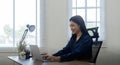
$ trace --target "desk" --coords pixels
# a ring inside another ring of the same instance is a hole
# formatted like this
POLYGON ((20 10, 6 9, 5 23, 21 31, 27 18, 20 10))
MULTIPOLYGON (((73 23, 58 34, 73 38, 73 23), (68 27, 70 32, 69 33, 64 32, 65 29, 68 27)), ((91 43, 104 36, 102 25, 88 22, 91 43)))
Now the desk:
POLYGON ((19 59, 18 56, 8 56, 8 60, 9 59, 15 63, 19 64, 20 65, 91 65, 91 63, 83 61, 76 61, 62 62, 45 62, 39 61, 35 61, 31 58, 26 60, 19 59))

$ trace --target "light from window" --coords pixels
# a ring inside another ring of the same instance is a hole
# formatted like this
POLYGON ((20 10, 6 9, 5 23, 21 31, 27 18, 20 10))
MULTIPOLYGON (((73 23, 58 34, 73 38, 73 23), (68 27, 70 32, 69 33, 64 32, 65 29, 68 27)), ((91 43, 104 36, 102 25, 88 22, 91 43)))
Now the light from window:
POLYGON ((104 17, 103 11, 104 13, 103 7, 104 9, 103 4, 104 6, 103 0, 72 0, 72 16, 77 15, 78 15, 82 16, 85 21, 86 27, 89 28, 95 27, 99 27, 98 32, 99 30, 100 37, 103 41, 104 36, 103 38, 104 34, 103 36, 104 31, 103 27, 104 29, 104 23, 103 25, 104 20, 103 16, 104 17))
POLYGON ((41 12, 37 10, 41 9, 40 8, 40 4, 39 0, 0 0, 0 23, 1 21, 0 28, 0 47, 11 47, 16 46, 16 45, 20 40, 25 29, 26 29, 26 25, 28 24, 37 26, 36 27, 36 30, 33 32, 32 33, 28 32, 27 36, 25 41, 26 41, 27 44, 37 44, 37 42, 40 42, 40 39, 38 39, 39 35, 38 37, 39 34, 37 30, 41 26, 38 26, 40 21, 41 20, 37 18, 40 18, 38 12, 41 12))

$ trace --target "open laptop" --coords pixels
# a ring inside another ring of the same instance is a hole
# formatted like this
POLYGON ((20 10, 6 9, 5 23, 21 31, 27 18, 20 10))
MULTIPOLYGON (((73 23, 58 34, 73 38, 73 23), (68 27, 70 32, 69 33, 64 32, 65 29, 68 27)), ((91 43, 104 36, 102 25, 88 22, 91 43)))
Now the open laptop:
POLYGON ((41 55, 40 52, 40 51, 37 45, 30 45, 31 54, 34 61, 35 60, 46 61, 48 60, 43 60, 41 55))

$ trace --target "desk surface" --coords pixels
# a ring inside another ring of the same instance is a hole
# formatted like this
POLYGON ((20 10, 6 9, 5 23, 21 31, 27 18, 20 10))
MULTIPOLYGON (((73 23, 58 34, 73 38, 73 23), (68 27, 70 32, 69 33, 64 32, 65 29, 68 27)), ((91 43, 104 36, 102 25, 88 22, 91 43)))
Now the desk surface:
POLYGON ((90 65, 90 63, 89 62, 81 61, 76 61, 62 62, 45 62, 39 61, 35 61, 31 58, 26 60, 19 59, 18 56, 8 56, 8 59, 12 60, 12 61, 21 65, 90 65))

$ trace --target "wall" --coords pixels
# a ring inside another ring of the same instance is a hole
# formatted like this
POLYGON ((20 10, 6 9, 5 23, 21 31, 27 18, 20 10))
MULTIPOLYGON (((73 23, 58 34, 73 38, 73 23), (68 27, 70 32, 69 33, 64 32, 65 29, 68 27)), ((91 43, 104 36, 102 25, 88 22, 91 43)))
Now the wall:
POLYGON ((12 61, 7 58, 8 56, 12 56, 16 55, 16 53, 8 52, 9 53, 6 52, 2 53, 1 51, 0 54, 0 65, 13 65, 13 62, 10 62, 12 61))
POLYGON ((46 34, 45 38, 46 36, 45 40, 46 38, 46 44, 47 44, 46 48, 50 50, 48 51, 52 50, 54 51, 51 51, 52 53, 58 50, 59 49, 60 49, 65 46, 68 40, 67 34, 68 36, 68 29, 67 31, 68 25, 67 27, 68 23, 68 17, 67 19, 68 15, 68 10, 66 9, 68 9, 66 5, 67 5, 67 0, 51 0, 53 1, 49 0, 46 0, 46 24, 45 25, 46 29, 45 30, 46 34))
POLYGON ((120 35, 120 29, 119 31, 120 25, 120 21, 119 23, 120 19, 120 13, 119 15, 120 9, 120 7, 119 9, 120 3, 119 5, 120 0, 113 0, 115 1, 111 0, 107 0, 106 5, 106 26, 107 30, 106 28, 107 34, 107 42, 109 46, 114 48, 116 51, 120 49, 119 47, 120 45, 119 41, 120 41, 119 35, 120 37, 119 33, 120 35))
POLYGON ((119 19, 120 15, 119 13, 120 11, 120 6, 119 8, 120 4, 120 0, 106 0, 106 22, 105 20, 106 26, 106 31, 107 37, 106 35, 107 38, 106 39, 107 49, 103 50, 101 50, 101 52, 98 58, 97 64, 100 65, 119 65, 120 64, 119 60, 120 62, 120 51, 119 53, 120 47, 120 29, 119 31, 120 25, 120 17, 119 19))

